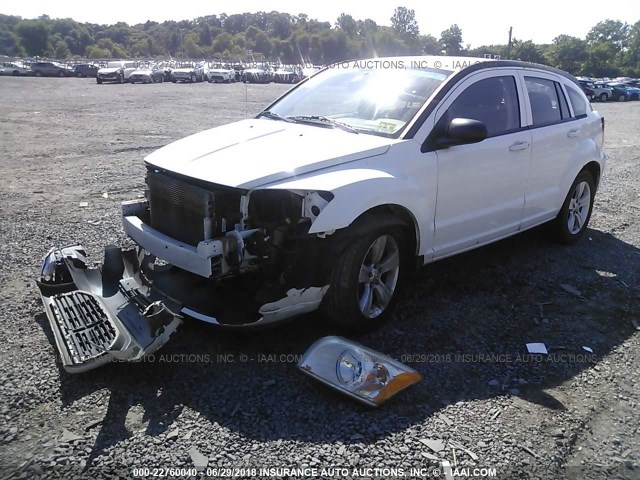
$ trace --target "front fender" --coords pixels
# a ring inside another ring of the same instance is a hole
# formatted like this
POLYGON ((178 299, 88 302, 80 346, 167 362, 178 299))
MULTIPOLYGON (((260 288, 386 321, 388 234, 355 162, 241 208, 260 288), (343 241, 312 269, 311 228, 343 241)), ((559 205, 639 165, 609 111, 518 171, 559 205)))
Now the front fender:
POLYGON ((384 205, 394 205, 404 208, 414 219, 419 247, 418 254, 428 256, 433 235, 433 217, 435 209, 436 176, 432 178, 433 185, 429 188, 430 194, 419 186, 412 178, 375 168, 355 168, 333 171, 287 182, 280 183, 269 187, 297 191, 329 191, 335 196, 324 208, 312 224, 309 231, 310 234, 330 232, 348 227, 360 216, 373 208, 384 205))

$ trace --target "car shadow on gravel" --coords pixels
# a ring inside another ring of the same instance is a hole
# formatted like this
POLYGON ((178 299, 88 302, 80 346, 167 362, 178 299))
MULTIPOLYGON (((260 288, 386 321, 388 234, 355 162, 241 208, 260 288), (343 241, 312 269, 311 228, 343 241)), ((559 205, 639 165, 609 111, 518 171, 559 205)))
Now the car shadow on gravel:
MULTIPOLYGON (((181 432, 192 431, 191 443, 204 438, 207 424, 216 424, 252 440, 295 440, 318 443, 336 442, 373 442, 413 427, 449 404, 509 395, 555 410, 565 409, 563 401, 547 391, 594 365, 634 332, 630 317, 640 306, 637 276, 640 250, 610 235, 592 229, 576 247, 562 247, 548 241, 543 228, 425 267, 408 282, 391 321, 378 331, 355 338, 362 343, 411 365, 423 374, 424 380, 379 409, 366 408, 297 373, 295 363, 308 346, 323 335, 346 334, 325 323, 318 314, 308 315, 283 327, 247 334, 224 331, 196 321, 187 321, 163 349, 147 360, 135 363, 116 363, 84 374, 69 375, 60 368, 61 396, 64 406, 104 388, 110 392, 109 401, 87 466, 106 449, 136 433, 161 437, 179 425, 181 432), (550 355, 528 355, 525 343, 544 342, 550 355)), ((44 314, 36 318, 53 344, 53 338, 44 314)))

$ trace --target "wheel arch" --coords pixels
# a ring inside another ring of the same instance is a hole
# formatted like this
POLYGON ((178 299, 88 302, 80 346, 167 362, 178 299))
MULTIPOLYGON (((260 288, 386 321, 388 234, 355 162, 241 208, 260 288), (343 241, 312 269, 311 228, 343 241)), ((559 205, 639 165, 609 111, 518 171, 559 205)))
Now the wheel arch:
POLYGON ((337 253, 344 248, 355 237, 359 237, 373 230, 394 227, 399 227, 403 230, 405 243, 408 252, 411 258, 416 258, 419 254, 420 238, 420 230, 415 216, 405 207, 397 204, 389 203, 375 206, 361 213, 351 224, 346 227, 336 231, 334 234, 327 237, 334 240, 334 252, 337 253))
POLYGON ((598 188, 601 175, 601 167, 599 163, 595 161, 591 161, 585 165, 581 171, 588 171, 593 176, 596 188, 598 188))

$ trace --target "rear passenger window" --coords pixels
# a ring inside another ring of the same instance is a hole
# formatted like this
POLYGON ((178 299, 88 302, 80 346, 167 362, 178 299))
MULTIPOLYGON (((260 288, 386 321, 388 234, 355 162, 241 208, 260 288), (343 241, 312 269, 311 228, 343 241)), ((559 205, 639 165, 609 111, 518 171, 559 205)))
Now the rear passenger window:
POLYGON ((463 91, 450 106, 445 115, 450 119, 457 118, 465 118, 477 120, 483 122, 487 128, 489 137, 511 132, 520 128, 520 113, 515 80, 514 76, 501 76, 484 79, 472 84, 463 91))
POLYGON ((562 110, 556 87, 556 82, 546 79, 534 77, 525 77, 526 85, 531 105, 533 121, 533 126, 541 126, 556 123, 563 119, 562 110))
POLYGON ((573 107, 574 117, 586 116, 587 112, 587 105, 582 95, 570 86, 566 87, 569 97, 570 101, 573 107))

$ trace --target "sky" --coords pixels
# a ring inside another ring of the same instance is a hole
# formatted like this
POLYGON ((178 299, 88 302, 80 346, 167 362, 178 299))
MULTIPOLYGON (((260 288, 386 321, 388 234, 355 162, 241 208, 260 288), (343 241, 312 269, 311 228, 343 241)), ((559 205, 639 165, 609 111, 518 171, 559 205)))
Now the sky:
POLYGON ((590 29, 597 23, 608 18, 619 20, 632 24, 640 20, 640 2, 636 0, 620 0, 615 3, 615 8, 599 8, 586 2, 573 2, 553 0, 539 0, 531 2, 459 0, 455 2, 439 2, 435 0, 402 0, 379 2, 372 0, 322 0, 318 1, 280 0, 241 0, 233 2, 217 0, 150 1, 146 0, 102 0, 98 1, 76 0, 33 0, 5 1, 0 6, 0 13, 32 18, 45 14, 53 18, 72 18, 77 21, 104 24, 110 24, 123 21, 131 25, 149 20, 157 21, 193 19, 200 16, 265 11, 278 11, 293 14, 305 13, 311 18, 334 23, 340 13, 348 13, 356 19, 371 18, 380 25, 390 25, 390 20, 396 6, 403 6, 414 9, 421 33, 439 37, 441 32, 455 23, 462 29, 463 44, 475 47, 492 44, 505 44, 508 39, 509 28, 513 26, 513 37, 521 40, 532 40, 536 43, 549 43, 558 35, 565 34, 584 38, 590 29))

